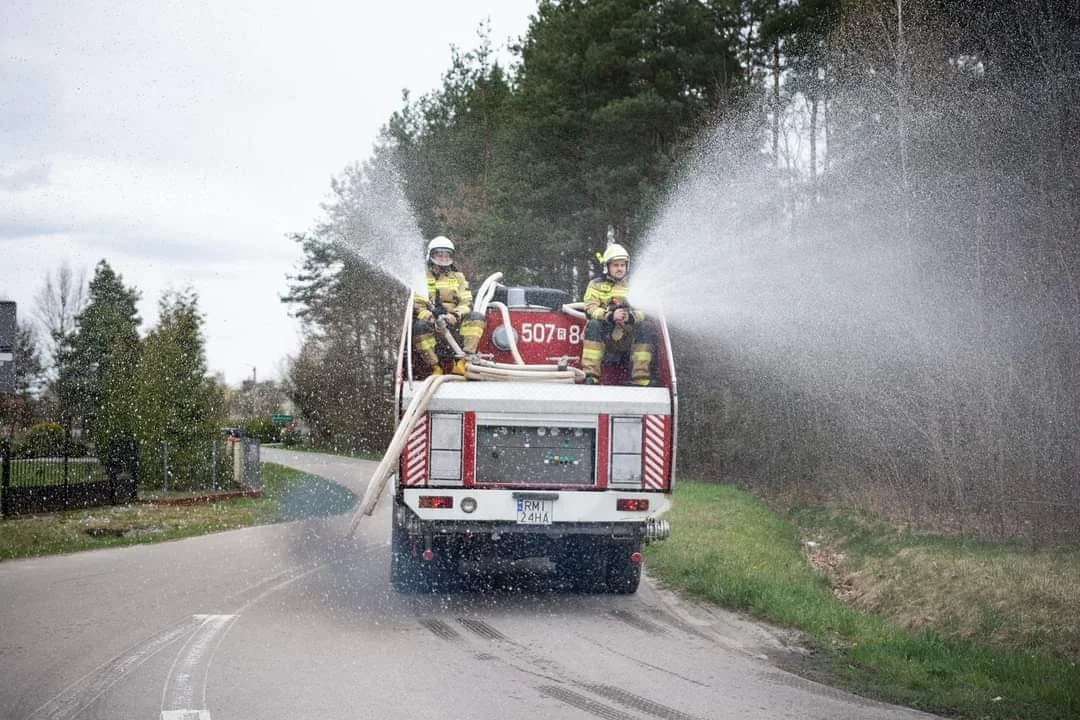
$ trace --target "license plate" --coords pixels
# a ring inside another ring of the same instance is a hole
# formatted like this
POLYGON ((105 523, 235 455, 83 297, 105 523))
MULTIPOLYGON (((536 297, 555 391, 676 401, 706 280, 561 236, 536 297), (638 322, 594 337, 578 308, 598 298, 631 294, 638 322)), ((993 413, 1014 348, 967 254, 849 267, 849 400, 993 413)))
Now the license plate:
POLYGON ((544 499, 536 499, 518 498, 517 503, 517 524, 548 525, 552 523, 554 504, 554 500, 544 499))

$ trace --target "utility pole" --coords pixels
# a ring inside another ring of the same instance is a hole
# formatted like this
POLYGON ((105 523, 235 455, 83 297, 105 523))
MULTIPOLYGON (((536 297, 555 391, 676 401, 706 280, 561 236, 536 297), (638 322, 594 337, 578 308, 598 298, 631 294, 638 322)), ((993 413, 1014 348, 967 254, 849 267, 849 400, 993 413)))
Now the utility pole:
POLYGON ((16 313, 16 302, 4 301, 0 303, 0 395, 8 394, 14 395, 16 391, 15 359, 14 354, 17 334, 16 313))

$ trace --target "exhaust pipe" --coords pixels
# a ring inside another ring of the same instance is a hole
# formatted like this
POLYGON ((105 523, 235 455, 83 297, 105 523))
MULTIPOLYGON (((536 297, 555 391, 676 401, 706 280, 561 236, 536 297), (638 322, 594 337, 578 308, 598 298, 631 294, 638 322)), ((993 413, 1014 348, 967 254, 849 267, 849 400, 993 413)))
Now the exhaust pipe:
POLYGON ((667 520, 660 518, 653 518, 651 517, 646 520, 644 536, 643 539, 646 543, 665 540, 670 536, 670 525, 667 520))

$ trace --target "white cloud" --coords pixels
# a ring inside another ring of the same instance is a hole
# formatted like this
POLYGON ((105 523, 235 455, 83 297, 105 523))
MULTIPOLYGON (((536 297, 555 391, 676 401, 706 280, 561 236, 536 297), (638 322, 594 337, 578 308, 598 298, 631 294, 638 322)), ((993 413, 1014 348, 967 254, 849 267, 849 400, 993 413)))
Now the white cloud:
POLYGON ((282 358, 297 349, 297 328, 278 299, 301 256, 286 234, 308 229, 318 221, 332 175, 369 154, 378 129, 399 106, 403 87, 417 96, 436 87, 449 64, 451 44, 465 50, 475 48, 479 23, 490 20, 495 45, 524 34, 536 0, 399 0, 395 2, 142 2, 138 0, 7 0, 0 8, 0 171, 0 296, 18 301, 21 319, 33 316, 33 299, 45 276, 65 261, 89 271, 103 257, 144 295, 140 308, 147 326, 155 320, 157 299, 165 288, 194 287, 205 315, 209 366, 235 384, 257 367, 260 378, 276 375, 282 358))

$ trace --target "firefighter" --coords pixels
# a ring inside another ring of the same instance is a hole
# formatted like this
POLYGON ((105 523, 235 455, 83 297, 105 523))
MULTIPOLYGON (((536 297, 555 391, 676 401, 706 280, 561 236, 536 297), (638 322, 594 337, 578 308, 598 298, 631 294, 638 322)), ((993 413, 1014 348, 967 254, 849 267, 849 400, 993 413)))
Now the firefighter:
POLYGON ((585 313, 588 319, 585 329, 581 361, 585 384, 599 384, 605 351, 611 350, 620 354, 629 352, 631 385, 650 386, 653 349, 655 342, 655 330, 643 311, 631 307, 628 301, 629 287, 627 279, 629 268, 629 254, 623 246, 612 242, 600 258, 603 274, 589 283, 584 295, 585 313))
MULTIPOLYGON (((433 375, 442 375, 443 371, 436 349, 437 338, 444 338, 444 331, 453 332, 460 342, 461 347, 467 358, 475 354, 484 328, 484 317, 471 311, 472 294, 464 274, 458 270, 454 263, 454 245, 446 236, 436 236, 427 245, 427 294, 414 293, 414 317, 413 334, 415 346, 429 366, 433 375)), ((465 358, 458 357, 455 361, 452 372, 459 375, 465 375, 465 358)))

